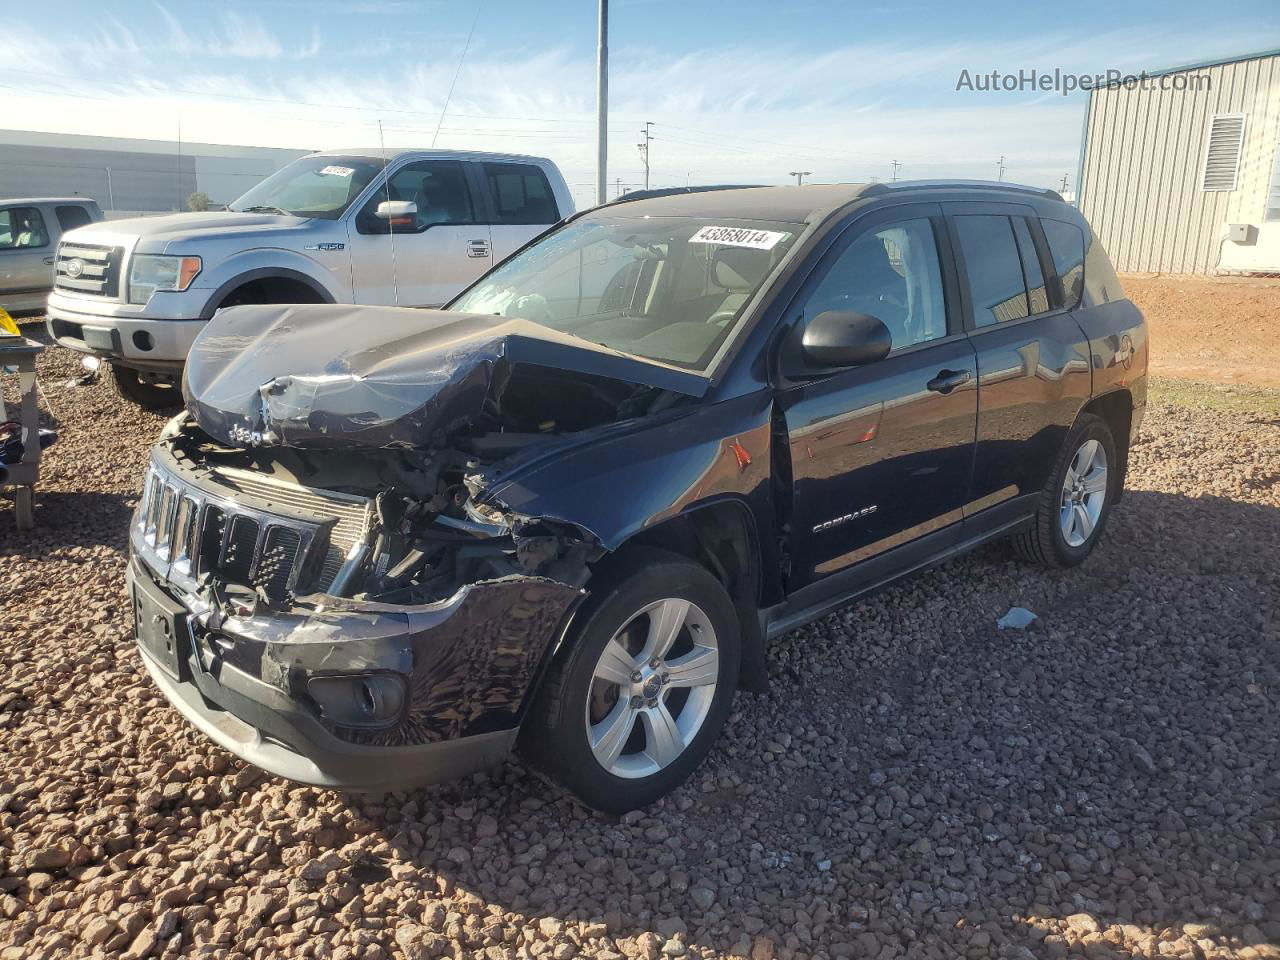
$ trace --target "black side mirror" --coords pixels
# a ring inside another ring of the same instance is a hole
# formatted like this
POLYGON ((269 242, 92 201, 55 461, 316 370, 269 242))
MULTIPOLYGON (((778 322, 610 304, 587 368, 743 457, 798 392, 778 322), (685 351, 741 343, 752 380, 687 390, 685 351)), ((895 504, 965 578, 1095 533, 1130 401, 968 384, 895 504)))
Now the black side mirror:
POLYGON ((853 311, 825 311, 812 318, 805 328, 802 339, 802 349, 805 360, 817 366, 842 367, 862 365, 882 360, 892 349, 892 336, 886 325, 878 317, 853 311))

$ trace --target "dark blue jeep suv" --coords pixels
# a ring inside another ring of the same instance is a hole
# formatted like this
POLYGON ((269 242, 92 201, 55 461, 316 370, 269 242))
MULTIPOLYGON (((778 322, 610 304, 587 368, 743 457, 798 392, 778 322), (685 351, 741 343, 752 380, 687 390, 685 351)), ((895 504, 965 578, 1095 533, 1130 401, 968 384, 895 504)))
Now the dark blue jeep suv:
POLYGON ((232 307, 200 334, 185 369, 185 408, 156 443, 132 531, 129 583, 143 660, 168 699, 208 736, 251 763, 303 783, 384 790, 470 773, 516 750, 594 807, 617 812, 649 803, 686 779, 711 747, 737 689, 767 686, 766 641, 899 577, 1001 536, 1028 559, 1054 568, 1080 564, 1097 543, 1123 490, 1128 450, 1146 407, 1147 331, 1086 221, 1053 192, 991 182, 916 183, 659 191, 579 213, 533 241, 439 311, 336 305, 232 307))

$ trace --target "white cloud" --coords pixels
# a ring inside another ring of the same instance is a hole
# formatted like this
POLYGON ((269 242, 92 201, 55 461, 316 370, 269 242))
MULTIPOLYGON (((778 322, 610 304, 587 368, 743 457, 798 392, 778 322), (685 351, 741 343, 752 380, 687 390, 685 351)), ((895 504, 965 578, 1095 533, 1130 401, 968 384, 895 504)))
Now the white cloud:
MULTIPOLYGON (((807 169, 818 182, 890 177, 892 159, 903 163, 899 176, 992 177, 1003 154, 1009 179, 1048 185, 1074 173, 1083 101, 1036 93, 984 94, 955 91, 959 70, 1015 72, 1022 68, 1092 72, 1151 68, 1258 44, 1247 22, 1218 34, 1192 39, 1175 27, 1093 33, 1042 33, 1014 42, 856 42, 817 52, 783 43, 716 47, 672 57, 658 49, 615 44, 611 82, 611 176, 634 185, 642 175, 635 143, 643 121, 654 120, 652 183, 784 182, 790 169, 807 169)), ((323 147, 377 143, 379 118, 389 147, 430 144, 461 45, 436 38, 429 48, 401 35, 359 37, 365 51, 380 50, 384 56, 327 56, 320 35, 283 38, 255 17, 230 12, 195 26, 157 5, 153 23, 126 25, 109 18, 91 38, 48 38, 19 25, 9 29, 10 45, 45 67, 38 77, 3 77, 6 126, 115 136, 174 137, 180 119, 186 141, 323 147), (390 55, 419 49, 420 57, 390 55)), ((581 202, 589 199, 594 178, 594 57, 567 49, 501 50, 485 46, 482 32, 471 46, 438 145, 546 154, 559 161, 581 202)))

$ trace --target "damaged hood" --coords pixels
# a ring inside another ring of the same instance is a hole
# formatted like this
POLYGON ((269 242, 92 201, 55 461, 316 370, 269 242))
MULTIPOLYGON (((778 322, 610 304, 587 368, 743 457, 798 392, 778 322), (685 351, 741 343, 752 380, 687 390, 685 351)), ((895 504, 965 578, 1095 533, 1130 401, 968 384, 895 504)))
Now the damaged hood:
POLYGON ((303 448, 412 448, 426 446, 482 411, 489 388, 504 364, 524 363, 605 377, 700 397, 710 385, 706 378, 678 368, 643 360, 523 319, 419 309, 344 305, 237 306, 218 313, 199 334, 188 356, 182 383, 187 409, 205 432, 222 443, 237 446, 287 446, 303 448))

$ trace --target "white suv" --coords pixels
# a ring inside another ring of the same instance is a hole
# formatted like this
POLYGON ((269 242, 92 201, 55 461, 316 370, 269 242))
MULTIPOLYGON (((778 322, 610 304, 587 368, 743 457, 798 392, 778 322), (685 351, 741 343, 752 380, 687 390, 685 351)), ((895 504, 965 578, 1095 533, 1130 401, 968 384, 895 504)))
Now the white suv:
POLYGON ((375 149, 320 152, 298 159, 255 186, 223 212, 192 213, 98 223, 68 233, 58 248, 55 283, 47 308, 51 336, 63 346, 107 360, 122 394, 148 408, 172 404, 190 344, 219 308, 246 303, 351 303, 411 306, 439 306, 535 236, 573 211, 570 193, 556 165, 544 158, 457 151, 399 151, 386 155, 375 149))

